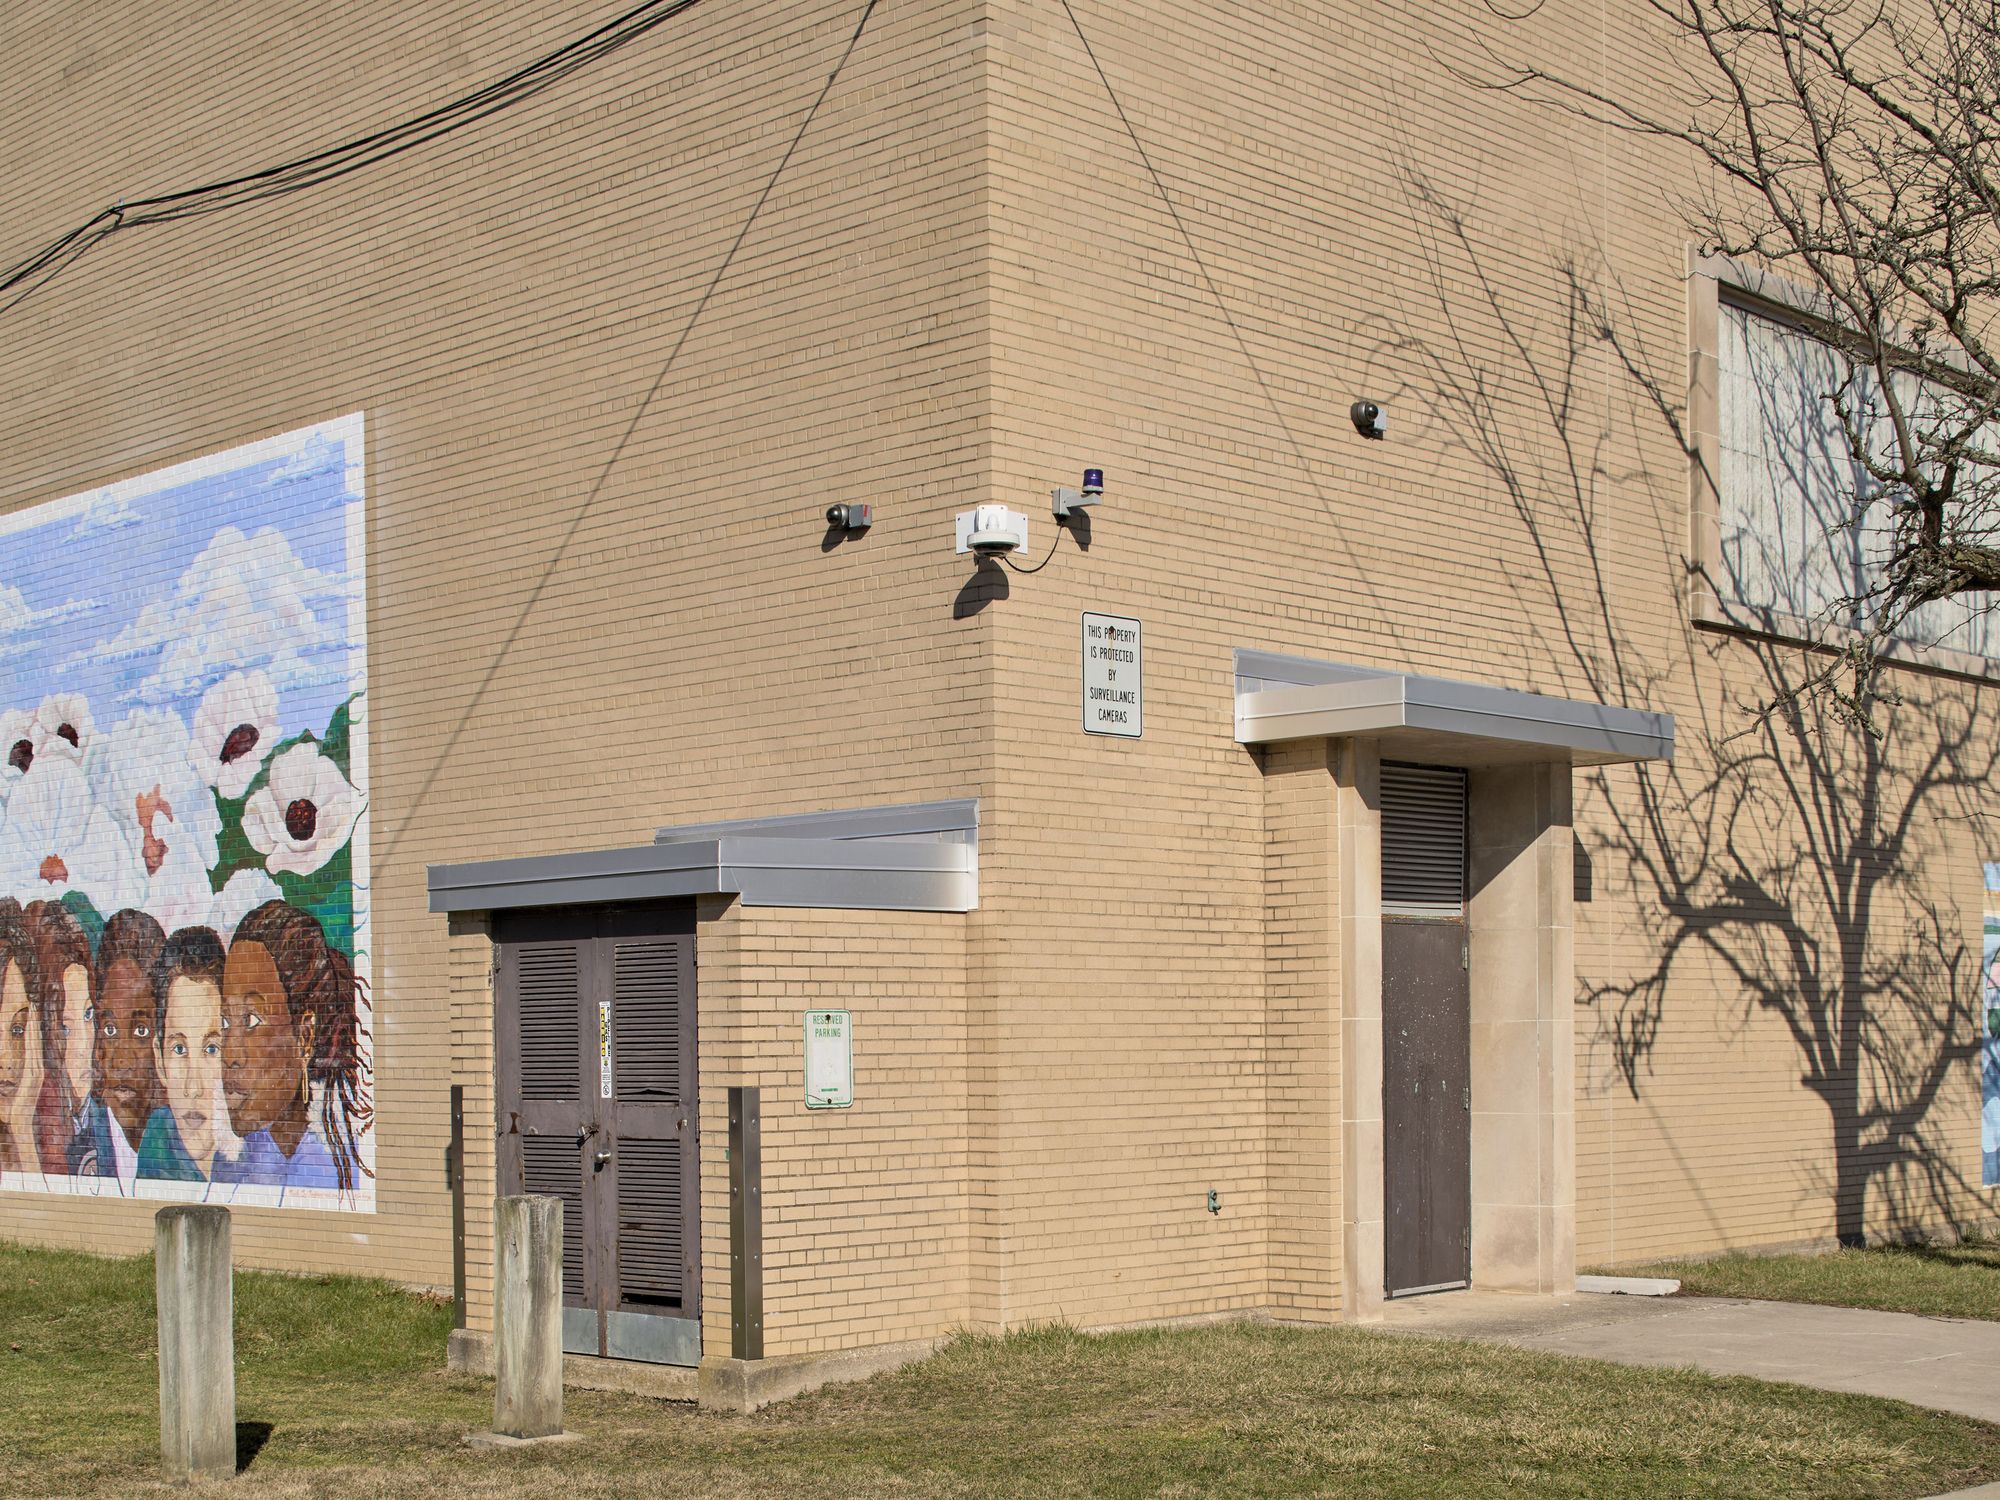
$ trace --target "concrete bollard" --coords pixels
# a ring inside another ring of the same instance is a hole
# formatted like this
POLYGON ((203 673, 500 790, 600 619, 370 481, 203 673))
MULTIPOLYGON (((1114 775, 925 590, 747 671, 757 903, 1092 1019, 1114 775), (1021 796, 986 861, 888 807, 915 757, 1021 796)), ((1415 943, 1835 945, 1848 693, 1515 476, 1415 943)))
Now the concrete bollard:
POLYGON ((155 1215, 156 1279, 162 1453, 166 1476, 176 1480, 234 1476, 237 1466, 233 1341, 230 1213, 224 1207, 187 1205, 164 1208, 155 1215))
POLYGON ((502 1437, 521 1440, 553 1437, 563 1432, 562 1339, 563 1215, 559 1197, 537 1196, 500 1197, 495 1204, 495 1317, 494 1363, 496 1379, 494 1432, 502 1437))

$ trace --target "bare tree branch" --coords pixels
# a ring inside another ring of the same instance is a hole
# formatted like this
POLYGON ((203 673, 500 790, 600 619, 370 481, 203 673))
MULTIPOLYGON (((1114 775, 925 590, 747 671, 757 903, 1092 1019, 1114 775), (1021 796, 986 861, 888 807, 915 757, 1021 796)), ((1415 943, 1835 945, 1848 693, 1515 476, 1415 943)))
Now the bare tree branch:
POLYGON ((1838 371, 1821 394, 1848 446, 1858 484, 1841 509, 1868 571, 1825 612, 1849 631, 1849 644, 1801 688, 1830 696, 1841 718, 1876 733, 1883 656, 1940 628, 1926 604, 2000 593, 2000 357, 1993 341, 2000 322, 2000 3, 1980 0, 1645 0, 1663 29, 1682 81, 1670 106, 1641 102, 1593 79, 1566 76, 1487 41, 1479 83, 1688 149, 1715 174, 1714 190, 1683 201, 1684 218, 1707 252, 1764 268, 1801 288, 1817 313, 1799 327, 1833 355, 1838 371))

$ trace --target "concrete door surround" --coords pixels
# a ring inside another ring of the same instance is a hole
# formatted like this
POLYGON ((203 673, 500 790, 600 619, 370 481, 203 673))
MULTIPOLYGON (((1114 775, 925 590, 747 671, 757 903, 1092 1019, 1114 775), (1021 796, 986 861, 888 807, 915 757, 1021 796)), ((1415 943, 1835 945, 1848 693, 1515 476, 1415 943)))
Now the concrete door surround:
MULTIPOLYGON (((1469 778, 1471 1081, 1472 1283, 1478 1289, 1557 1293, 1573 1290, 1575 1253, 1571 768, 1564 759, 1471 769, 1469 778)), ((1332 750, 1340 1005, 1343 1318, 1360 1323, 1380 1319, 1384 1300, 1384 1182, 1380 741, 1364 736, 1335 741, 1332 750)))

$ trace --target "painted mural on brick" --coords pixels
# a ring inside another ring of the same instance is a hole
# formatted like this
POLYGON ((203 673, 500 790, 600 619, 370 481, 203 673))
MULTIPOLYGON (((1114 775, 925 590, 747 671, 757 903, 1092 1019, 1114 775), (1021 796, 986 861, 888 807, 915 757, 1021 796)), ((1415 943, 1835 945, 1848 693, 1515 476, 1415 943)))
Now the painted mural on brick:
POLYGON ((374 1206, 373 1059, 370 989, 362 421, 357 414, 0 518, 0 1189, 366 1211, 374 1206))
POLYGON ((2000 1187, 2000 863, 1984 864, 1984 903, 1980 1063, 1982 1086, 1981 1137, 1984 1187, 2000 1187))

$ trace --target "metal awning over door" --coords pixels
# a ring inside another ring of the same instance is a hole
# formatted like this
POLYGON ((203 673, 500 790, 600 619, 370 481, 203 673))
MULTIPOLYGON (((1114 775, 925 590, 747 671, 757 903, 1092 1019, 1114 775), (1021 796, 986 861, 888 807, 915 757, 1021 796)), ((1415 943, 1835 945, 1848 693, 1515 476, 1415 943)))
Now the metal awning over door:
POLYGON ((1674 723, 1672 715, 1460 681, 1252 650, 1235 652, 1235 723, 1237 740, 1248 746, 1327 737, 1368 736, 1378 739, 1384 759, 1478 767, 1557 761, 1585 766, 1673 759, 1674 723))

